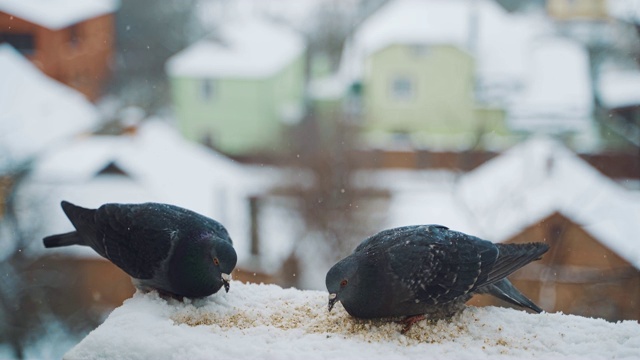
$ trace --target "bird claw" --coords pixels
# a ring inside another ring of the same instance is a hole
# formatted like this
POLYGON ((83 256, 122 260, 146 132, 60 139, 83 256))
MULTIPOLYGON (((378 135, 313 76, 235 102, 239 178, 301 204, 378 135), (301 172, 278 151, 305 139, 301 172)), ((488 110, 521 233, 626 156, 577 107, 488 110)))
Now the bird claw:
POLYGON ((399 323, 404 325, 404 327, 401 331, 402 334, 406 334, 412 327, 415 323, 420 321, 426 319, 425 315, 413 315, 415 316, 410 316, 406 318, 403 320, 399 321, 399 323))

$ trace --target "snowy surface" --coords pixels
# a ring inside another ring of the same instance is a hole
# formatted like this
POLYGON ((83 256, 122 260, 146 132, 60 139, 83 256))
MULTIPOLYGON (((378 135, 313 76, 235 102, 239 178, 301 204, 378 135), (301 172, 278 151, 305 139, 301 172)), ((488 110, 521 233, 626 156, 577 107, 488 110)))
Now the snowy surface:
POLYGON ((626 71, 605 71, 600 74, 597 85, 598 87, 598 96, 604 107, 610 109, 640 105, 640 71, 636 70, 628 70, 626 71))
POLYGON ((205 38, 170 58, 167 64, 167 72, 173 76, 196 77, 226 77, 259 78, 271 76, 301 55, 305 48, 305 44, 301 35, 282 25, 255 18, 249 19, 244 19, 225 23, 217 30, 215 37, 205 38))
POLYGON ((55 30, 63 28, 88 19, 114 12, 116 11, 119 5, 119 0, 84 0, 80 1, 76 0, 0 0, 0 11, 5 12, 50 29, 55 30))
POLYGON ((144 294, 139 292, 110 314, 106 321, 66 354, 63 359, 220 359, 333 359, 444 358, 467 359, 631 359, 640 357, 640 325, 635 321, 612 323, 601 320, 561 314, 530 314, 523 311, 493 307, 480 308, 470 307, 449 321, 419 322, 405 335, 400 334, 401 325, 391 321, 366 321, 352 319, 339 304, 329 314, 326 292, 283 289, 274 285, 258 285, 233 282, 229 293, 215 294, 205 299, 181 302, 161 299, 155 292, 144 294))
POLYGON ((37 68, 10 46, 5 44, 0 46, 0 124, 0 169, 21 162, 43 150, 65 141, 74 136, 89 130, 98 124, 98 115, 93 105, 80 93, 44 75, 37 68))

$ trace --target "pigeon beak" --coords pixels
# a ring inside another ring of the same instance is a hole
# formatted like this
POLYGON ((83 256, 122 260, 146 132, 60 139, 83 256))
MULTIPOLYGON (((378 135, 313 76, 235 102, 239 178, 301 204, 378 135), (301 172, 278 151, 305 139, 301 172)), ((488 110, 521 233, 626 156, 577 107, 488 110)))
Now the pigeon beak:
POLYGON ((329 295, 328 309, 330 313, 335 304, 338 300, 337 298, 337 294, 335 293, 332 293, 330 294, 329 295))
POLYGON ((224 288, 227 293, 229 292, 231 276, 229 274, 223 273, 221 275, 223 283, 224 288))

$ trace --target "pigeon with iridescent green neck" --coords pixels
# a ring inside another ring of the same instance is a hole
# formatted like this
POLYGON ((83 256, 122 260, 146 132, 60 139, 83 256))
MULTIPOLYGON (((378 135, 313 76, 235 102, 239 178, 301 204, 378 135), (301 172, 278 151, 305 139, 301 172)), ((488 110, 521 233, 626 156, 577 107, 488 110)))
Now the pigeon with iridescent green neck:
POLYGON ((73 245, 81 245, 88 246, 123 270, 133 278, 134 285, 143 291, 156 290, 162 294, 178 298, 198 298, 208 296, 215 293, 222 287, 228 292, 231 273, 236 264, 237 256, 228 233, 224 226, 214 220, 189 210, 172 205, 156 203, 130 204, 105 204, 96 209, 86 209, 64 201, 60 204, 76 230, 68 233, 49 236, 44 239, 44 246, 49 248, 73 245))

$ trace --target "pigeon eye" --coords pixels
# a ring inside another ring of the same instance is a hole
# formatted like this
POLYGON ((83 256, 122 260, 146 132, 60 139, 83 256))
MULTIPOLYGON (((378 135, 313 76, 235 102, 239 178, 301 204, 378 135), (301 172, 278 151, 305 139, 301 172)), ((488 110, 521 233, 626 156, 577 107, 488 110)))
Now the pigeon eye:
POLYGON ((344 287, 347 285, 348 281, 345 279, 344 279, 340 282, 340 286, 343 287, 344 287))
POLYGON ((214 265, 218 266, 219 265, 219 261, 217 257, 214 257, 213 260, 214 265))

